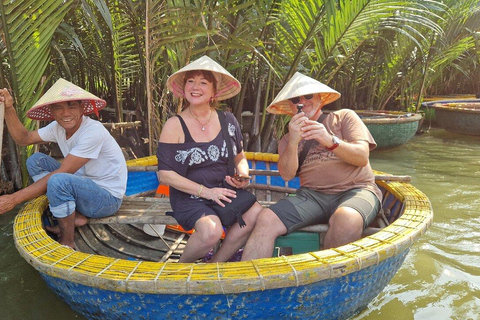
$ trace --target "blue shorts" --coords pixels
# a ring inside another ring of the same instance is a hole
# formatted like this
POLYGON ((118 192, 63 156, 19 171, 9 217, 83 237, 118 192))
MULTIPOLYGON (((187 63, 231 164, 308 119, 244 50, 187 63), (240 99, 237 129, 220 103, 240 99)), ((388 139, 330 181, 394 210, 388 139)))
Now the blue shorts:
POLYGON ((332 214, 340 207, 349 207, 355 209, 362 216, 364 223, 364 228, 371 224, 377 215, 381 207, 381 203, 374 193, 365 189, 353 189, 337 194, 327 194, 311 190, 310 188, 303 188, 298 189, 296 194, 285 198, 273 205, 269 207, 279 218, 283 222, 287 229, 287 234, 304 227, 315 224, 327 224, 332 214))

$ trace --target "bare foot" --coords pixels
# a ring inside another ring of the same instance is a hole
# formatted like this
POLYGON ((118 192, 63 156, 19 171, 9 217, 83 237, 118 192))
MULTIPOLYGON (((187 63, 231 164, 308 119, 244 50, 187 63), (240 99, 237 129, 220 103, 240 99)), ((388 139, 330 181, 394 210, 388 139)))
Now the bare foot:
POLYGON ((48 231, 57 235, 59 235, 60 231, 59 227, 57 226, 51 227, 53 226, 45 226, 45 229, 48 231))
MULTIPOLYGON (((88 218, 81 214, 77 213, 75 215, 75 227, 80 227, 88 223, 88 218)), ((55 234, 58 235, 60 234, 60 230, 58 226, 45 226, 45 229, 50 232, 55 234)))
MULTIPOLYGON (((59 226, 51 227, 53 226, 45 226, 45 228, 46 230, 55 234, 58 236, 60 235, 60 230, 59 226)), ((75 243, 69 243, 64 241, 61 236, 60 236, 58 240, 59 243, 63 245, 67 246, 75 250, 76 250, 76 248, 75 243)))
POLYGON ((77 212, 76 211, 75 218, 75 227, 80 227, 88 223, 88 218, 85 216, 77 212))
POLYGON ((63 245, 66 246, 70 247, 71 249, 76 250, 76 248, 75 243, 71 243, 63 242, 62 239, 59 239, 58 242, 63 245))

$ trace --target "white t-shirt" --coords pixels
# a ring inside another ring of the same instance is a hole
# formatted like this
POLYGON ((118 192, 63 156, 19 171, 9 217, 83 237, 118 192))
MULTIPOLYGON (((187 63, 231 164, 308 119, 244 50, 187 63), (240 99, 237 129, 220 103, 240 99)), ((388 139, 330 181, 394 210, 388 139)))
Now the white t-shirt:
POLYGON ((65 129, 55 121, 46 126, 38 130, 40 138, 44 141, 57 143, 64 157, 70 154, 79 157, 91 159, 84 165, 74 174, 89 178, 102 188, 108 190, 113 196, 122 199, 126 191, 127 175, 126 161, 119 146, 115 140, 99 121, 83 116, 81 126, 67 141, 65 129))

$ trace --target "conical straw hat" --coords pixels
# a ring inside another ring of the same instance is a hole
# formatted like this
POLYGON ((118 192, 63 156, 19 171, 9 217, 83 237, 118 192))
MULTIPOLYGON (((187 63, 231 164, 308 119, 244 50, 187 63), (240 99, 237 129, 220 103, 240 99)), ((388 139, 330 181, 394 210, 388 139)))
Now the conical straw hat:
POLYGON ((185 79, 184 79, 186 72, 194 70, 202 70, 211 71, 216 79, 217 83, 216 94, 215 98, 219 101, 228 99, 238 94, 241 89, 241 83, 235 78, 225 69, 216 62, 207 56, 202 56, 202 57, 190 63, 170 76, 167 80, 167 88, 177 97, 184 97, 184 89, 185 79))
POLYGON ((267 107, 267 111, 273 114, 279 114, 294 115, 297 111, 287 99, 312 94, 320 94, 322 102, 322 107, 338 99, 341 95, 340 93, 324 84, 310 77, 304 75, 298 72, 296 72, 277 95, 272 103, 267 107))
POLYGON ((27 113, 28 117, 34 120, 54 120, 49 107, 49 106, 56 103, 81 100, 83 102, 85 116, 94 112, 98 116, 98 111, 106 106, 106 101, 97 97, 81 88, 62 78, 60 78, 55 83, 34 105, 27 113))

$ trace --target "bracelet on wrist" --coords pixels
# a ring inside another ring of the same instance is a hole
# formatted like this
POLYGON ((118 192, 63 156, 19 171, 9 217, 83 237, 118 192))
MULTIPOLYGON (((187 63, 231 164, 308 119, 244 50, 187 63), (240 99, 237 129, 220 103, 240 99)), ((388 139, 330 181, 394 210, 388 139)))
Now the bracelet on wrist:
POLYGON ((205 185, 200 184, 200 185, 197 191, 197 196, 200 197, 201 197, 201 194, 203 190, 204 186, 205 185))

